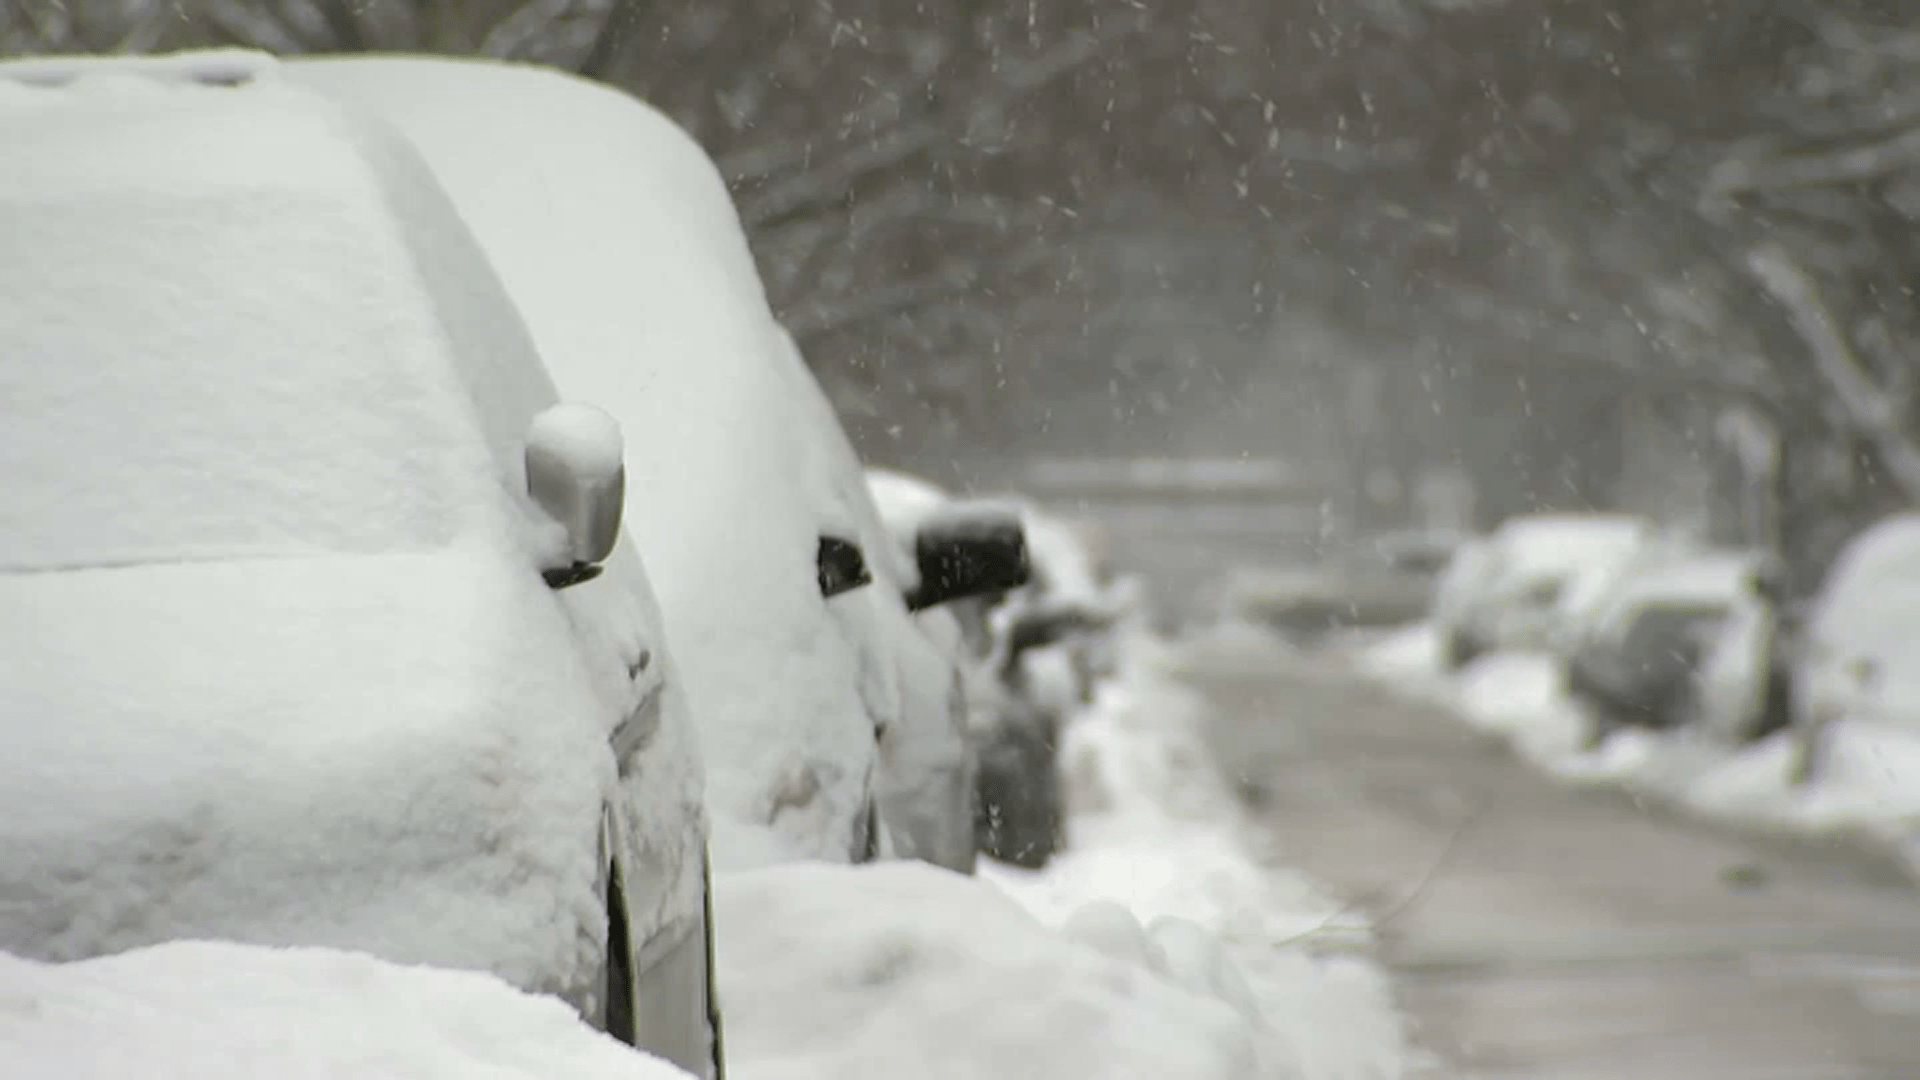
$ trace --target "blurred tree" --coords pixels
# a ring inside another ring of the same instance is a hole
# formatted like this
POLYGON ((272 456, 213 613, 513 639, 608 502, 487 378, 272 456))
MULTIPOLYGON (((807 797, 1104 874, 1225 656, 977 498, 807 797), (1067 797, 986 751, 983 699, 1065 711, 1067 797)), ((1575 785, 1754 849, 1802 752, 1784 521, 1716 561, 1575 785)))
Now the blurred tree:
POLYGON ((624 86, 667 110, 709 147, 735 194, 777 312, 791 325, 870 453, 1050 440, 1142 447, 1192 442, 1183 428, 1230 411, 1239 389, 1285 365, 1331 408, 1354 382, 1373 381, 1385 411, 1379 460, 1473 462, 1495 491, 1489 510, 1604 503, 1615 496, 1626 401, 1682 427, 1725 407, 1765 421, 1783 449, 1776 531, 1811 575, 1852 523, 1920 494, 1913 367, 1915 251, 1906 241, 1920 207, 1920 13, 1898 0, 1333 0, 1280 4, 1246 0, 934 0, 796 5, 777 0, 93 0, 0 0, 0 49, 121 51, 234 42, 284 51, 406 48, 549 62, 624 86), (1271 335, 1307 322, 1320 337, 1296 356, 1271 335))

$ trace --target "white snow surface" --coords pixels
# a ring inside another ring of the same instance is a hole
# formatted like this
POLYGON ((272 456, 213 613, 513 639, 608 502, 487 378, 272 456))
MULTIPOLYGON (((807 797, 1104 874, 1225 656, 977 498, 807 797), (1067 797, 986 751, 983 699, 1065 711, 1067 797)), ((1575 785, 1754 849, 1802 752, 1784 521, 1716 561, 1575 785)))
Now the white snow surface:
POLYGON ((952 496, 944 490, 922 478, 891 470, 870 468, 865 471, 866 483, 883 522, 906 558, 913 559, 912 539, 925 521, 950 504, 952 496))
POLYGON ((447 550, 428 554, 219 562, 0 578, 11 631, 0 636, 0 715, 8 719, 1 773, 0 949, 52 959, 77 958, 183 936, 359 948, 404 961, 489 969, 521 986, 583 983, 597 962, 605 925, 595 878, 600 804, 615 780, 589 678, 569 651, 553 647, 568 634, 538 578, 488 555, 447 550))
POLYGON ((805 864, 725 874, 716 879, 719 973, 726 994, 729 1074, 742 1080, 887 1080, 898 1077, 969 1080, 981 1077, 1237 1080, 1259 1076, 1253 1033, 1243 1018, 1218 997, 1193 993, 1155 972, 1115 958, 1049 930, 991 883, 912 861, 851 867, 805 864))
POLYGON ((1334 1080, 1398 1077, 1405 1067, 1401 1027, 1384 974, 1358 954, 1371 938, 1363 918, 1317 890, 1250 829, 1204 743, 1205 700, 1175 679, 1187 646, 1167 646, 1145 632, 1130 632, 1122 639, 1122 677, 1102 686, 1094 705, 1067 725, 1060 753, 1068 812, 1067 847, 1041 872, 983 863, 983 872, 1048 924, 1110 942, 1116 905, 1146 932, 1148 966, 1198 993, 1210 993, 1241 1011, 1258 1006, 1248 1018, 1260 1062, 1252 1076, 1334 1080))
POLYGON ((1406 692, 1452 703, 1467 723, 1502 736, 1533 764, 1569 782, 1614 784, 1710 818, 1789 834, 1855 836, 1898 853, 1920 875, 1920 735, 1888 725, 1842 721, 1829 728, 1828 758, 1816 780, 1798 788, 1788 781, 1793 752, 1787 732, 1735 750, 1707 733, 1684 729, 1666 734, 1628 728, 1614 732, 1597 750, 1583 751, 1581 738, 1587 724, 1580 705, 1563 693, 1557 661, 1544 654, 1498 653, 1482 658, 1447 681, 1421 647, 1432 632, 1415 626, 1375 645, 1359 657, 1360 666, 1406 692))
POLYGON ((1647 536, 1650 526, 1644 519, 1623 515, 1599 514, 1542 514, 1512 518, 1494 534, 1494 540, 1505 562, 1501 574, 1518 579, 1542 573, 1565 573, 1597 558, 1611 558, 1634 547, 1647 536))
POLYGON ((1199 701, 1157 672, 1152 643, 1134 643, 1130 677, 1070 729, 1071 850, 1047 871, 1033 875, 993 865, 977 878, 907 862, 852 867, 800 864, 725 873, 716 878, 719 972, 726 995, 730 1073, 745 1080, 891 1080, 895 1077, 1128 1080, 1379 1080, 1402 1075, 1401 1029, 1379 971, 1353 953, 1367 931, 1296 875, 1265 865, 1232 817, 1233 803, 1198 743, 1199 701))
POLYGON ((592 405, 570 402, 554 406, 537 415, 528 433, 528 443, 568 464, 572 471, 583 480, 613 480, 623 466, 624 446, 619 424, 610 414, 592 405))
POLYGON ((0 1057, 10 1077, 73 1080, 250 1080, 267 1076, 292 1080, 685 1080, 690 1075, 652 1056, 634 1052, 585 1025, 572 1010, 555 998, 526 994, 488 975, 397 965, 362 954, 310 948, 275 949, 221 942, 181 941, 83 962, 46 964, 0 954, 0 1057))
POLYGON ((878 631, 861 611, 879 602, 871 589, 823 602, 815 583, 815 547, 822 530, 859 527, 817 503, 818 488, 801 473, 810 454, 779 359, 782 342, 725 185, 707 154, 665 116, 621 92, 548 69, 407 56, 288 60, 284 77, 369 109, 395 124, 418 146, 493 260, 564 394, 606 409, 620 421, 627 447, 627 520, 651 575, 702 737, 716 865, 748 865, 789 858, 848 859, 876 768, 875 712, 897 700, 897 677, 862 641, 878 631))
MULTIPOLYGON (((0 470, 12 478, 0 509, 0 568, 34 569, 271 554, 425 547, 448 541, 499 495, 488 490, 496 471, 465 391, 452 379, 455 358, 390 201, 391 185, 420 181, 316 96, 276 86, 236 91, 98 75, 57 89, 24 88, 0 78, 0 124, 9 152, 0 173, 0 330, 15 360, 0 375, 7 417, 0 429, 0 470), (301 363, 281 362, 290 341, 299 343, 301 363)), ((502 349, 527 345, 523 333, 503 336, 502 349)))
POLYGON ((1797 709, 1802 715, 1837 716, 1854 723, 1869 723, 1920 738, 1920 639, 1913 633, 1913 614, 1920 605, 1920 514, 1904 514, 1881 521, 1848 544, 1832 567, 1807 621, 1802 662, 1793 686, 1797 709), (1858 669, 1861 662, 1872 665, 1873 673, 1864 679, 1858 669))

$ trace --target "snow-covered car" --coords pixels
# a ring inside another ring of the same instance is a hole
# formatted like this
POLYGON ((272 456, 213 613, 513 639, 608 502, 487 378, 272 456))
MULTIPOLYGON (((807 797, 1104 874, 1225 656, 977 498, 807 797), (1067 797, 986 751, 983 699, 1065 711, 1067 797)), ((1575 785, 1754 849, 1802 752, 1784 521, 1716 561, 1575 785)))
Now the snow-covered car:
POLYGON ((1055 755, 1065 715, 1091 699, 1100 661, 1093 643, 1108 634, 1120 610, 1101 590, 1096 564, 1066 524, 1025 502, 1011 499, 962 500, 928 481, 891 470, 868 469, 867 484, 897 548, 914 551, 929 526, 1008 508, 1023 524, 1032 562, 1031 579, 1015 589, 970 598, 954 606, 961 636, 956 642, 970 657, 968 728, 976 759, 975 837, 980 850, 1001 861, 1028 867, 1043 866, 1061 841, 1062 813, 1055 755))
POLYGON ((1435 579, 1443 573, 1460 547, 1473 539, 1470 535, 1457 530, 1441 528, 1411 528, 1384 532, 1364 539, 1359 545, 1390 567, 1401 572, 1435 579))
POLYGON ((606 1031, 701 1073, 718 1073, 701 770, 685 685, 639 556, 621 534, 623 449, 614 419, 587 405, 561 404, 529 334, 473 237, 411 146, 382 123, 277 80, 270 56, 214 54, 139 61, 53 58, 0 66, 0 334, 8 359, 0 371, 0 587, 7 612, 0 679, 0 951, 49 962, 87 958, 183 937, 362 950, 399 962, 490 972, 523 989, 556 994, 606 1031))
POLYGON ((1486 538, 1462 546, 1437 588, 1433 617, 1439 637, 1443 663, 1451 669, 1463 666, 1482 653, 1546 648, 1551 644, 1566 590, 1579 574, 1627 557, 1654 534, 1651 522, 1634 515, 1596 512, 1525 515, 1509 519, 1486 538))
POLYGON ((1864 531, 1846 545, 1825 578, 1792 649, 1791 705, 1795 777, 1802 782, 1817 777, 1828 732, 1836 723, 1884 725, 1912 730, 1920 727, 1920 634, 1914 631, 1915 612, 1920 610, 1920 513, 1890 516, 1864 531))
POLYGON ((261 1077, 324 1077, 330 1080, 550 1080, 691 1080, 696 1074, 612 1042, 551 997, 527 994, 487 974, 398 964, 360 953, 317 948, 272 948, 217 941, 175 941, 82 961, 44 964, 0 953, 0 1059, 9 1077, 77 1079, 130 1076, 151 1080, 256 1080, 261 1077))
POLYGON ((1595 606, 1589 623, 1566 660, 1565 678, 1568 691, 1587 704, 1590 717, 1589 740, 1595 746, 1619 725, 1672 728, 1685 720, 1693 676, 1707 643, 1721 627, 1760 565, 1757 553, 1738 549, 1701 549, 1636 563, 1595 606))
POLYGON ((981 684, 957 611, 1025 585, 1031 575, 1023 523, 1014 508, 989 502, 951 505, 915 521, 908 531, 897 532, 867 481, 866 474, 831 404, 789 335, 783 353, 795 401, 811 434, 808 476, 821 486, 822 501, 844 508, 873 564, 883 640, 899 668, 901 698, 897 718, 881 731, 880 810, 896 845, 895 853, 971 874, 979 848, 976 833, 976 761, 971 719, 981 706, 981 684))
MULTIPOLYGON (((885 773, 889 735, 928 726, 911 714, 925 700, 949 701, 951 681, 924 682, 934 671, 913 639, 894 564, 875 544, 860 481, 835 482, 823 425, 801 391, 811 382, 771 312, 732 199, 714 163, 686 133, 652 107, 610 87, 537 66, 410 56, 349 56, 286 61, 285 77, 386 117, 417 146, 480 240, 561 387, 599 403, 619 419, 629 443, 626 485, 632 529, 660 599, 701 732, 716 864, 734 867, 797 859, 866 860, 914 846, 914 834, 965 835, 971 825, 926 826, 925 818, 961 812, 945 786, 911 814, 899 814, 909 784, 885 773)), ((984 544, 983 559, 956 564, 979 571, 1005 543, 961 535, 947 545, 984 544)), ((948 596, 993 584, 949 576, 948 596)))

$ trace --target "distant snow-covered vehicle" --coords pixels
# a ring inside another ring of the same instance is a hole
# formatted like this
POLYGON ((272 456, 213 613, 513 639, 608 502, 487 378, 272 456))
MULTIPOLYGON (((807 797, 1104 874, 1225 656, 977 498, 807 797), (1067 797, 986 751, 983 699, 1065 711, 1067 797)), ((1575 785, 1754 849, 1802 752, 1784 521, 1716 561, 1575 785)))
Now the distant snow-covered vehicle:
POLYGON ((953 606, 965 633, 956 643, 970 653, 969 728, 977 759, 975 834, 980 850, 1001 861, 1034 868, 1046 864, 1059 845, 1063 824, 1056 753, 1065 716, 1091 699, 1099 661, 1093 643, 1108 634, 1120 611, 1115 601, 1102 593, 1092 561, 1066 524, 1029 505, 1011 500, 963 500, 918 477, 882 469, 868 469, 867 483, 897 545, 910 550, 932 524, 982 515, 994 507, 1005 507, 1023 521, 1033 564, 1031 580, 1014 589, 972 598, 953 606), (1034 661, 1055 660, 1049 668, 1034 661))
POLYGON ((976 749, 970 733, 980 702, 980 683, 958 612, 1028 583, 1031 569, 1024 526, 1015 509, 988 502, 952 506, 913 522, 909 531, 896 533, 832 407, 789 336, 784 354, 795 401, 811 434, 809 476, 823 487, 822 497, 847 508, 875 568, 882 630, 900 668, 901 709, 881 734, 880 804, 898 853, 971 874, 980 848, 976 832, 976 749))
POLYGON ((1818 777, 1830 732, 1836 724, 1874 724, 1910 730, 1920 729, 1920 636, 1913 631, 1915 612, 1920 610, 1920 514, 1908 513, 1885 518, 1850 540, 1828 572, 1790 654, 1792 666, 1790 686, 1795 778, 1803 782, 1818 777))
MULTIPOLYGON (((953 689, 907 618, 906 599, 856 470, 849 481, 841 433, 769 306, 734 205, 715 165, 694 140, 661 113, 621 91, 549 68, 478 60, 365 55, 287 60, 286 77, 388 119, 417 146, 480 240, 561 388, 599 403, 619 419, 631 447, 625 479, 633 529, 672 634, 701 734, 717 863, 734 867, 801 859, 862 861, 893 853, 921 854, 964 869, 973 857, 950 842, 968 832, 954 774, 963 740, 937 737, 953 689)), ((1004 537, 951 536, 946 544, 973 552, 943 584, 946 599, 993 585, 989 570, 1007 561, 1004 537)))
POLYGON ((1531 514, 1509 519, 1487 537, 1462 545, 1436 587, 1432 618, 1439 636, 1443 665, 1457 669, 1484 652, 1549 648, 1564 617, 1563 596, 1579 575, 1605 571, 1604 567, 1627 560, 1654 535, 1652 522, 1632 514, 1596 513, 1531 514))
POLYGON ((145 60, 54 58, 0 64, 0 339, 8 359, 0 368, 0 594, 0 951, 38 960, 77 960, 185 937, 360 950, 405 963, 487 971, 528 990, 557 994, 609 1033, 703 1074, 719 1074, 701 770, 683 681, 639 556, 621 536, 623 448, 617 423, 588 405, 562 405, 513 303, 435 178, 406 141, 376 120, 284 83, 271 56, 217 52, 145 60))
POLYGON ((1589 744, 1597 746, 1613 729, 1625 725, 1670 729, 1686 721, 1693 678, 1705 652, 1762 564, 1758 553, 1736 549, 1703 549, 1646 560, 1620 576, 1610 591, 1597 601, 1565 663, 1567 690, 1590 706, 1589 744))

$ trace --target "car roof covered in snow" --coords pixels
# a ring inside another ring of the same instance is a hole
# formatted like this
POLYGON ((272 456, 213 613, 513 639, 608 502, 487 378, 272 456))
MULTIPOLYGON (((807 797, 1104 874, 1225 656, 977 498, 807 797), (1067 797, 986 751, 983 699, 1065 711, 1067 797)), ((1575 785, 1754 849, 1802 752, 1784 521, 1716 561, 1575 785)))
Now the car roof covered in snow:
POLYGON ((916 531, 925 520, 950 502, 953 496, 936 485, 919 477, 888 469, 870 468, 865 471, 867 485, 886 527, 902 545, 911 545, 916 531))
POLYGON ((1531 514, 1509 519, 1494 533, 1493 544, 1502 574, 1566 573, 1597 557, 1609 557, 1623 553, 1649 536, 1652 526, 1646 519, 1632 515, 1601 513, 1531 514))
POLYGON ((484 257, 412 148, 385 128, 309 92, 265 80, 236 88, 95 65, 54 80, 46 63, 0 69, 0 297, 0 330, 15 361, 0 373, 0 470, 14 479, 0 510, 0 567, 37 569, 311 549, 368 550, 444 542, 483 506, 497 508, 499 472, 512 469, 525 415, 554 396, 526 335, 484 257))

